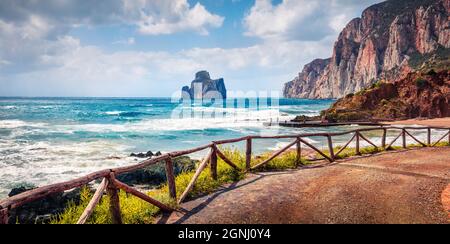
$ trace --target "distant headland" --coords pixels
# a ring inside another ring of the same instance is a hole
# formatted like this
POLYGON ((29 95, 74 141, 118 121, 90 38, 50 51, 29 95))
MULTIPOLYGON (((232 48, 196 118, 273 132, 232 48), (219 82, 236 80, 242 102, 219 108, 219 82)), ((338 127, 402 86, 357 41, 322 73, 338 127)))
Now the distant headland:
POLYGON ((191 83, 191 86, 184 86, 182 89, 182 98, 185 99, 197 100, 208 99, 227 99, 227 92, 223 78, 212 80, 208 71, 200 71, 196 73, 195 78, 191 83))

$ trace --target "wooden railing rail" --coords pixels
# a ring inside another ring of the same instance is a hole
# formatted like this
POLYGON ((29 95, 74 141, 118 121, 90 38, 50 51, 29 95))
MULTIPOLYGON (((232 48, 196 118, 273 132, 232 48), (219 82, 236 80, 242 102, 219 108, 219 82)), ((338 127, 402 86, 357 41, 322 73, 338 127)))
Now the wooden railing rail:
POLYGON ((173 159, 178 157, 195 153, 209 149, 209 153, 198 166, 193 177, 178 199, 179 204, 183 202, 193 188, 201 173, 210 165, 212 180, 217 180, 217 161, 219 157, 234 170, 242 170, 246 172, 257 169, 269 163, 274 159, 295 146, 297 163, 301 162, 302 144, 314 150, 326 160, 333 162, 355 140, 355 154, 361 154, 361 139, 376 148, 390 149, 400 137, 403 149, 407 147, 407 135, 424 147, 432 147, 436 145, 447 137, 450 145, 450 127, 407 127, 383 126, 371 128, 364 128, 335 133, 308 133, 293 135, 261 136, 248 136, 239 138, 216 141, 206 145, 191 149, 169 153, 148 159, 134 165, 98 171, 73 180, 41 187, 4 199, 0 201, 0 224, 7 224, 9 211, 23 205, 46 197, 55 193, 62 192, 86 185, 95 180, 101 180, 100 184, 96 190, 91 200, 77 222, 79 224, 86 223, 106 191, 110 199, 110 210, 113 223, 118 224, 122 223, 119 198, 119 189, 135 196, 159 208, 165 212, 177 211, 174 208, 158 201, 143 193, 117 180, 115 176, 144 168, 164 161, 169 194, 172 199, 177 200, 177 191, 175 183, 174 166, 173 159), (259 139, 295 139, 286 146, 275 152, 268 158, 252 167, 252 144, 259 139), (245 169, 241 169, 224 154, 217 146, 221 145, 246 141, 245 160, 245 169), (321 150, 307 141, 308 137, 326 137, 327 152, 321 150), (332 138, 344 135, 353 135, 336 153, 332 138), (381 144, 379 147, 362 132, 382 131, 381 144), (413 130, 427 130, 427 142, 422 142, 409 132, 413 130), (447 132, 435 142, 432 141, 432 130, 446 130, 447 132), (399 135, 394 138, 390 143, 386 143, 388 131, 400 131, 399 135))

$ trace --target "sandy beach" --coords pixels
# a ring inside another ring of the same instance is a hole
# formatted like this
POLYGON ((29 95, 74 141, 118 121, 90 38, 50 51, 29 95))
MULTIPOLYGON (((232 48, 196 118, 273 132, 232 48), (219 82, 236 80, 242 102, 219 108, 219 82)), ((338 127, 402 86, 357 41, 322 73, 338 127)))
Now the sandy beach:
POLYGON ((396 125, 418 125, 427 126, 446 127, 450 127, 450 117, 444 117, 446 118, 426 119, 414 119, 404 120, 392 122, 386 122, 383 124, 396 125))

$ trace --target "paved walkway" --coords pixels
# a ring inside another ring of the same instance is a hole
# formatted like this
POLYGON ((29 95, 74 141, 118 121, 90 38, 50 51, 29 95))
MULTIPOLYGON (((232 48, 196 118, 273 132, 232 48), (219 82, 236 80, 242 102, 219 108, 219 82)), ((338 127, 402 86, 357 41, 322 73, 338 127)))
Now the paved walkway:
POLYGON ((160 220, 159 223, 323 223, 450 223, 449 206, 444 207, 443 201, 449 203, 450 175, 450 148, 425 148, 421 149, 386 153, 371 156, 342 160, 332 165, 311 167, 288 171, 252 174, 244 180, 226 187, 215 193, 183 204, 183 208, 189 212, 187 214, 175 213, 160 220))

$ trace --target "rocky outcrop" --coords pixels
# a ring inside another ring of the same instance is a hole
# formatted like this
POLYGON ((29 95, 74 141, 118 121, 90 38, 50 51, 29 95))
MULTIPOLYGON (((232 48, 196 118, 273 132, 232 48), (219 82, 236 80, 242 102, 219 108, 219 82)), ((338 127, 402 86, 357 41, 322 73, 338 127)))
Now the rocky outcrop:
MULTIPOLYGON (((67 205, 70 202, 77 204, 80 202, 80 196, 81 188, 77 188, 71 191, 60 193, 56 193, 48 196, 42 199, 25 204, 17 208, 10 210, 9 215, 9 219, 8 223, 13 224, 17 223, 22 224, 45 224, 50 223, 53 217, 59 214, 63 213, 67 205)), ((14 196, 23 192, 31 190, 36 187, 30 187, 20 186, 22 187, 13 188, 8 195, 10 197, 14 196)))
POLYGON ((370 88, 366 89, 355 94, 351 94, 339 100, 329 109, 322 112, 322 115, 332 122, 364 121, 373 120, 384 120, 407 119, 420 117, 425 118, 447 117, 450 116, 450 70, 438 72, 430 71, 426 73, 417 72, 409 73, 405 78, 392 82, 380 82, 375 84, 370 88))
POLYGON ((296 98, 339 98, 367 87, 382 79, 394 80, 402 77, 421 66, 416 60, 427 54, 439 54, 450 47, 450 23, 449 18, 450 0, 391 0, 371 6, 363 12, 362 17, 351 20, 340 34, 334 46, 332 57, 328 59, 318 59, 306 65, 301 73, 292 81, 285 84, 283 92, 285 97, 296 98))
MULTIPOLYGON (((132 185, 139 185, 156 186, 160 185, 166 181, 166 176, 165 165, 161 163, 155 164, 142 169, 137 170, 117 176, 118 180, 127 184, 132 185)), ((197 160, 193 160, 186 156, 182 156, 173 159, 174 165, 174 173, 176 176, 182 173, 189 172, 195 170, 196 165, 198 162, 197 160)))
POLYGON ((191 83, 191 86, 186 86, 182 88, 182 98, 194 100, 211 99, 213 98, 218 99, 227 99, 227 91, 225 87, 224 79, 223 78, 215 80, 210 79, 210 74, 206 71, 201 71, 196 73, 195 81, 194 79, 191 83))

